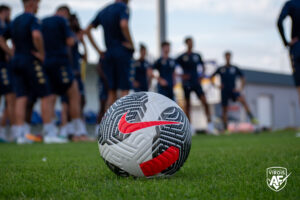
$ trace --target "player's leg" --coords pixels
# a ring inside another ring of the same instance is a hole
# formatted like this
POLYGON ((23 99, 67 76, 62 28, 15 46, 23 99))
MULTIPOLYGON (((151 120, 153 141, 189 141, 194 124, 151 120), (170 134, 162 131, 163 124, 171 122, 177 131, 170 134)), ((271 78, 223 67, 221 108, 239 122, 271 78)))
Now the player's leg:
POLYGON ((121 91, 121 97, 127 96, 129 93, 130 88, 131 90, 131 86, 130 75, 131 67, 132 53, 126 50, 120 50, 120 58, 119 55, 116 57, 115 56, 116 72, 116 83, 117 89, 120 89, 121 91))
MULTIPOLYGON (((7 114, 7 119, 8 117, 11 127, 11 134, 13 134, 13 132, 15 128, 15 109, 16 95, 14 93, 10 93, 5 96, 6 102, 6 108, 5 110, 7 114)), ((13 135, 10 136, 13 138, 14 138, 13 135)))
POLYGON ((183 86, 184 93, 185 99, 185 112, 189 120, 191 120, 190 115, 191 104, 190 99, 191 90, 189 86, 183 86))
POLYGON ((222 113, 222 118, 224 131, 227 131, 228 127, 228 112, 229 96, 229 92, 224 90, 222 90, 221 93, 221 97, 222 113))
POLYGON ((237 96, 237 101, 241 103, 246 111, 249 118, 253 124, 257 124, 258 123, 256 119, 254 117, 250 109, 244 96, 239 94, 237 94, 238 98, 237 96))
POLYGON ((207 118, 208 123, 210 123, 212 121, 211 118, 211 114, 209 106, 205 95, 203 93, 200 97, 199 95, 199 98, 201 101, 205 109, 205 111, 207 118))
POLYGON ((68 138, 68 116, 69 112, 68 99, 65 94, 61 98, 61 107, 62 105, 61 114, 61 124, 59 133, 60 137, 64 138, 68 138))
POLYGON ((222 117, 224 129, 226 131, 228 128, 228 106, 222 106, 222 117))

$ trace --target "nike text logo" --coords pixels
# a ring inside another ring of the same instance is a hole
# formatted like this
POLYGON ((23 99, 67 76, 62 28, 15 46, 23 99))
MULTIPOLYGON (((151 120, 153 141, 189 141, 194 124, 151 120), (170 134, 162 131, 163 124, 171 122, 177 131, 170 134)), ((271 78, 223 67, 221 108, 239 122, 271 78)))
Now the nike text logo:
POLYGON ((126 117, 128 113, 128 112, 124 114, 120 120, 119 123, 118 127, 120 132, 124 134, 130 134, 136 131, 147 128, 155 126, 165 125, 180 124, 179 122, 163 121, 155 121, 147 122, 131 123, 127 122, 126 117))

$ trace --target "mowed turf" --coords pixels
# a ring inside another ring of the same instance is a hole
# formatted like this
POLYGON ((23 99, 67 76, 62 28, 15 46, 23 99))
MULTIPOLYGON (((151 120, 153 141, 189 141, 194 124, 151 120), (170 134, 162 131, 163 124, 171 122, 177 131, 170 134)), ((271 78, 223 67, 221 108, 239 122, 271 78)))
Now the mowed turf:
POLYGON ((19 146, 14 144, 0 145, 0 199, 131 199, 231 199, 300 199, 300 138, 296 138, 295 132, 278 132, 276 133, 266 133, 258 135, 238 135, 214 137, 208 136, 199 136, 193 137, 192 148, 189 158, 182 169, 173 177, 165 179, 146 179, 120 178, 113 174, 105 165, 99 154, 97 143, 88 143, 57 145, 46 145, 40 144, 19 146), (287 187, 277 193, 268 188, 266 182, 266 167, 279 166, 286 167, 292 174, 288 180, 287 187))

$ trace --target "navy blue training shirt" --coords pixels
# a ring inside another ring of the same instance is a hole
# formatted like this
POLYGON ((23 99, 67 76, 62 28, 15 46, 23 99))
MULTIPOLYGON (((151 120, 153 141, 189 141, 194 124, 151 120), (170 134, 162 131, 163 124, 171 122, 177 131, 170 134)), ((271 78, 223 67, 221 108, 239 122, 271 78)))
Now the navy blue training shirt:
POLYGON ((219 68, 218 68, 216 72, 212 75, 212 77, 218 75, 220 75, 221 79, 222 87, 223 87, 222 90, 230 90, 230 91, 236 88, 236 79, 239 77, 244 77, 243 73, 242 72, 238 67, 234 66, 223 66, 219 68))
POLYGON ((135 74, 134 79, 134 80, 139 82, 141 86, 139 87, 144 88, 148 88, 148 78, 147 71, 150 67, 150 64, 145 60, 136 60, 133 65, 135 74))
POLYGON ((197 83, 199 82, 198 79, 199 78, 198 73, 198 66, 201 65, 202 67, 202 72, 203 70, 203 66, 204 64, 202 59, 200 55, 195 53, 187 54, 189 53, 185 53, 183 54, 177 58, 176 62, 181 66, 184 72, 184 74, 190 75, 190 79, 189 81, 197 83))
POLYGON ((164 79, 168 82, 168 87, 173 87, 174 85, 173 76, 176 66, 176 61, 170 58, 169 58, 166 60, 162 58, 161 58, 157 60, 152 68, 158 70, 160 74, 160 77, 164 79))
POLYGON ((125 3, 119 2, 110 5, 106 7, 101 11, 100 11, 92 22, 91 25, 96 28, 101 24, 104 30, 104 33, 106 48, 109 49, 113 47, 117 47, 121 46, 123 42, 127 42, 122 32, 120 25, 121 20, 125 19, 129 21, 129 9, 128 7, 125 3))
MULTIPOLYGON (((4 22, 0 20, 0 36, 3 36, 5 29, 10 25, 8 25, 4 22)), ((6 62, 6 54, 2 48, 0 48, 0 62, 6 62)))
POLYGON ((42 31, 44 40, 44 44, 46 53, 46 57, 53 56, 67 56, 68 54, 68 47, 66 43, 67 38, 72 37, 72 35, 68 22, 65 18, 58 16, 53 16, 45 18, 42 22, 42 31))
POLYGON ((300 38, 300 0, 291 0, 287 2, 286 2, 282 10, 278 20, 278 27, 283 41, 285 45, 288 45, 287 39, 286 39, 284 31, 283 23, 284 19, 288 16, 290 16, 292 21, 292 38, 294 38, 298 37, 299 40, 300 38))
POLYGON ((36 50, 33 43, 32 34, 33 31, 42 29, 41 28, 41 26, 38 20, 33 14, 29 13, 23 13, 14 20, 7 28, 4 32, 4 37, 7 38, 11 38, 15 46, 15 54, 18 55, 18 54, 25 55, 32 55, 32 51, 36 50))

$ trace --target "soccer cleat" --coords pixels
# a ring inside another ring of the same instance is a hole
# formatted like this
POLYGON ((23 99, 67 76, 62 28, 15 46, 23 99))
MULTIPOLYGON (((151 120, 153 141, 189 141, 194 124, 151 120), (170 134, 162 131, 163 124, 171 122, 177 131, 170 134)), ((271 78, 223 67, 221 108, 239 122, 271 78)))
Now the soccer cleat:
POLYGON ((63 138, 55 136, 45 136, 44 139, 44 143, 47 144, 63 144, 68 143, 68 140, 65 138, 63 138))
POLYGON ((213 123, 209 123, 207 127, 207 133, 210 135, 218 136, 219 135, 216 129, 215 128, 213 123))
POLYGON ((25 135, 25 137, 26 139, 31 141, 34 142, 41 143, 43 141, 42 138, 42 137, 31 134, 30 135, 29 133, 25 135))
POLYGON ((20 145, 25 144, 31 144, 34 142, 30 140, 25 137, 18 137, 16 141, 16 143, 20 145))

